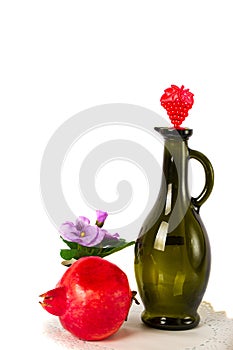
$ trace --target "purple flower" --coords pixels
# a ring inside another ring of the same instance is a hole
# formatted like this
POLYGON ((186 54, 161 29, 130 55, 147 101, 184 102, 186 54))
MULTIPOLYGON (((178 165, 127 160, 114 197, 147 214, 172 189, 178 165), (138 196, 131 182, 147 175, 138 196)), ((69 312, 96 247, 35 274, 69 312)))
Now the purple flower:
POLYGON ((104 236, 103 243, 108 244, 114 243, 114 241, 118 241, 120 237, 118 233, 116 233, 112 234, 107 231, 108 230, 100 229, 104 232, 104 236))
MULTIPOLYGON (((93 226, 90 225, 90 220, 83 216, 79 216, 77 219, 75 224, 68 221, 62 224, 59 231, 63 239, 71 242, 75 242, 83 246, 89 247, 96 246, 100 245, 104 247, 116 243, 120 238, 118 233, 112 234, 106 230, 99 228, 102 226, 97 226, 97 224, 93 226)), ((97 211, 97 217, 101 220, 105 220, 108 214, 101 211, 97 211)))
POLYGON ((65 240, 78 243, 78 244, 89 247, 98 245, 99 244, 103 241, 105 234, 105 232, 97 227, 98 226, 93 226, 89 225, 90 222, 88 218, 83 217, 79 217, 76 221, 76 225, 71 222, 66 222, 61 225, 60 230, 59 230, 61 235, 65 240))
POLYGON ((108 213, 100 210, 96 210, 97 220, 96 219, 96 224, 98 227, 102 227, 103 226, 106 219, 108 215, 108 213))

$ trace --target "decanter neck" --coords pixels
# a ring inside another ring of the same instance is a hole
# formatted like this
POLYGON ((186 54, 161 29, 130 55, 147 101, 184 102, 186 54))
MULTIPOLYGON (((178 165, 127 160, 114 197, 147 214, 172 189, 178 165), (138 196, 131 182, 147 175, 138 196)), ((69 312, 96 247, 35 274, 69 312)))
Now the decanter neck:
POLYGON ((163 192, 166 187, 166 192, 172 192, 172 197, 173 201, 177 201, 182 202, 190 201, 190 197, 188 185, 188 169, 189 151, 187 141, 180 138, 165 138, 164 148, 163 169, 163 184, 162 182, 163 192))

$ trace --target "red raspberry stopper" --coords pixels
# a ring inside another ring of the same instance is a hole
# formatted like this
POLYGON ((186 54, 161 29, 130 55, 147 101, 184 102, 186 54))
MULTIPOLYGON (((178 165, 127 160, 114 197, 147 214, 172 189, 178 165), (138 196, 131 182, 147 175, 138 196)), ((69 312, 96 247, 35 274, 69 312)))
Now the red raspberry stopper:
POLYGON ((175 128, 178 129, 182 127, 180 126, 184 120, 188 115, 189 108, 190 109, 191 109, 194 102, 193 98, 194 94, 189 91, 189 89, 184 89, 184 88, 183 84, 180 89, 177 85, 170 85, 172 86, 164 90, 164 94, 162 96, 160 100, 162 106, 165 108, 170 119, 175 128))

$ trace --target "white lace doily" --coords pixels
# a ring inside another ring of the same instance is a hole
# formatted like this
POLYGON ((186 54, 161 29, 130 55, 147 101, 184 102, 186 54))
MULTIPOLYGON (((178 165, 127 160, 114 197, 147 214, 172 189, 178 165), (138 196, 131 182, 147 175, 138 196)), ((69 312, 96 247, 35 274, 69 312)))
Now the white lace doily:
POLYGON ((105 340, 97 342, 88 342, 82 341, 73 336, 62 328, 57 317, 54 317, 44 324, 44 335, 49 342, 53 342, 53 349, 56 344, 56 349, 97 350, 127 350, 131 349, 136 350, 165 350, 169 349, 176 350, 233 350, 233 319, 227 318, 225 312, 215 312, 209 303, 203 302, 198 310, 201 317, 201 321, 197 328, 191 330, 183 331, 166 331, 154 329, 147 327, 142 323, 140 318, 142 307, 134 305, 131 309, 128 320, 116 334, 105 340))

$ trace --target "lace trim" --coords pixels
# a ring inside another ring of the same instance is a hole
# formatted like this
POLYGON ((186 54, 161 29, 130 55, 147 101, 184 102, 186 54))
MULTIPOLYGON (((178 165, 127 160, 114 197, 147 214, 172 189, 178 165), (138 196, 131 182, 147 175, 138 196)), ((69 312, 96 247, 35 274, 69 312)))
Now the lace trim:
POLYGON ((164 331, 152 329, 147 327, 140 321, 140 315, 143 307, 134 305, 130 312, 128 320, 116 334, 105 340, 98 342, 86 342, 78 339, 62 328, 57 317, 51 318, 48 322, 44 324, 44 336, 50 341, 57 345, 57 348, 83 350, 129 350, 127 349, 141 350, 145 349, 150 350, 165 350, 169 349, 176 350, 233 350, 233 319, 228 319, 225 312, 215 312, 210 303, 203 302, 199 308, 199 312, 201 319, 199 326, 191 330, 174 332, 175 331, 164 331))

